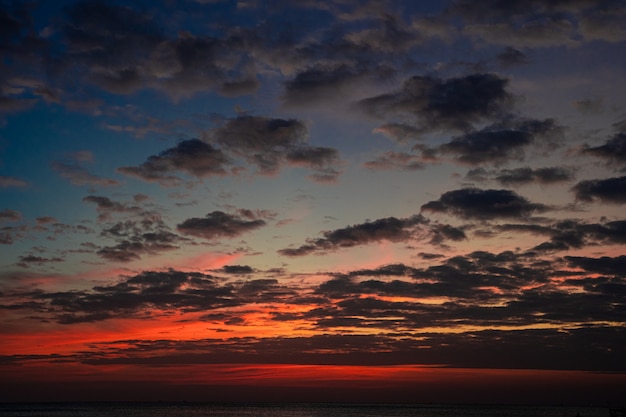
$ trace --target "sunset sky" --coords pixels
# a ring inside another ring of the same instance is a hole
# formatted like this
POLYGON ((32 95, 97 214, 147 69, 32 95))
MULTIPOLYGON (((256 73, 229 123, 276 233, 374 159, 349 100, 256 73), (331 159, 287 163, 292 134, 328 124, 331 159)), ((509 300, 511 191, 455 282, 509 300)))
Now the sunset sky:
POLYGON ((615 403, 624 399, 626 384, 626 6, 623 0, 469 0, 433 1, 355 0, 314 1, 264 0, 53 1, 2 1, 0 5, 0 401, 163 400, 615 403))

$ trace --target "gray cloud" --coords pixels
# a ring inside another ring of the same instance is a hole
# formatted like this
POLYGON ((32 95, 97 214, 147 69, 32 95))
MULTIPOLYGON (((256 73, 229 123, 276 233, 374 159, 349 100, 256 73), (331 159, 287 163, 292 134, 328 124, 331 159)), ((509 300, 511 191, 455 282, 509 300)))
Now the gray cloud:
POLYGON ((172 174, 180 171, 196 177, 222 176, 227 174, 226 167, 232 164, 230 160, 221 150, 215 148, 211 145, 198 139, 190 139, 179 142, 175 147, 166 149, 156 156, 151 156, 141 165, 134 167, 118 167, 118 172, 152 182, 157 182, 164 186, 172 186, 177 185, 182 181, 172 174))
POLYGON ((572 169, 563 167, 547 167, 534 169, 529 167, 522 168, 495 170, 488 171, 482 168, 477 168, 469 171, 465 177, 469 180, 480 182, 485 182, 489 180, 494 180, 505 186, 514 186, 534 183, 543 184, 550 184, 566 182, 570 181, 574 179, 574 174, 572 169))
POLYGON ((90 195, 83 198, 82 201, 96 204, 99 215, 98 219, 101 221, 105 221, 111 219, 112 215, 116 213, 138 213, 142 210, 139 206, 133 205, 129 205, 112 200, 107 197, 101 196, 90 195))
POLYGON ((282 119, 243 115, 228 121, 213 132, 214 141, 221 146, 223 150, 234 157, 242 158, 247 162, 256 166, 261 174, 270 175, 277 173, 285 164, 305 167, 313 170, 312 179, 322 181, 335 179, 341 173, 335 169, 339 162, 339 152, 334 148, 310 146, 307 142, 308 129, 302 121, 294 119, 282 119))
POLYGON ((548 209, 545 205, 531 202, 512 191, 508 190, 500 190, 492 189, 484 190, 476 188, 466 188, 443 193, 439 199, 425 204, 421 206, 422 211, 429 211, 435 213, 446 213, 467 219, 474 219, 485 220, 501 218, 523 218, 528 217, 536 212, 542 212, 548 209))
POLYGON ((210 240, 222 237, 232 238, 266 225, 266 223, 263 219, 247 220, 237 215, 228 214, 221 211, 214 211, 201 218, 190 218, 177 225, 177 230, 184 234, 199 237, 210 240))
POLYGON ((307 243, 297 248, 288 248, 279 250, 278 253, 285 256, 302 256, 315 252, 334 251, 339 249, 368 244, 375 242, 386 241, 397 242, 406 240, 410 238, 413 230, 428 221, 422 217, 417 215, 411 217, 399 219, 394 217, 384 218, 339 229, 323 232, 323 238, 314 239, 314 238, 307 239, 307 243))
POLYGON ((427 76, 414 76, 406 80, 401 88, 397 91, 361 100, 356 106, 362 110, 372 115, 380 117, 391 117, 401 115, 406 115, 417 117, 421 132, 444 129, 468 130, 473 123, 501 116, 511 102, 512 96, 505 90, 509 80, 494 74, 482 73, 484 74, 473 74, 457 78, 443 79, 427 76))
POLYGON ((582 150, 582 153, 592 155, 603 159, 624 169, 626 169, 626 133, 617 133, 610 139, 606 141, 603 145, 592 147, 585 145, 582 150))
POLYGON ((587 180, 581 181, 574 186, 573 189, 577 199, 585 202, 600 201, 607 203, 620 204, 626 203, 626 177, 616 177, 614 178, 591 180, 587 180))
POLYGON ((479 131, 471 132, 454 138, 449 142, 442 145, 435 149, 444 154, 453 154, 459 162, 475 165, 487 163, 501 163, 512 159, 521 160, 525 157, 524 148, 536 143, 537 139, 545 139, 557 133, 561 130, 551 118, 546 120, 518 120, 511 122, 501 123, 489 126, 479 131))

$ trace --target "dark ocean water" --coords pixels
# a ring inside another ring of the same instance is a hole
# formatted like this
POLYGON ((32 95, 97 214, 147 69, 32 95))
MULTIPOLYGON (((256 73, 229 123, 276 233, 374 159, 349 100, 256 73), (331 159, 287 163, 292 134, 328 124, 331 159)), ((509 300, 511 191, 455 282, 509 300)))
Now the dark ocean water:
POLYGON ((575 417, 609 417, 609 411, 605 408, 579 407, 490 406, 410 405, 383 405, 291 404, 235 405, 195 404, 185 403, 177 404, 64 403, 56 404, 0 404, 0 417, 212 417, 329 417, 407 417, 411 416, 424 417, 575 417))

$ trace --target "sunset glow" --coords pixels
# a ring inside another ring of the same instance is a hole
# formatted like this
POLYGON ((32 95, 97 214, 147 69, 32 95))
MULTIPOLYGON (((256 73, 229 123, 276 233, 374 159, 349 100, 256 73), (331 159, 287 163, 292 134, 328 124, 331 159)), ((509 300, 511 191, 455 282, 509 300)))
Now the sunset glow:
POLYGON ((444 1, 360 0, 299 1, 225 0, 136 1, 130 0, 0 1, 0 401, 263 401, 607 404, 623 401, 626 373, 626 6, 619 0, 551 1, 448 0, 444 1))

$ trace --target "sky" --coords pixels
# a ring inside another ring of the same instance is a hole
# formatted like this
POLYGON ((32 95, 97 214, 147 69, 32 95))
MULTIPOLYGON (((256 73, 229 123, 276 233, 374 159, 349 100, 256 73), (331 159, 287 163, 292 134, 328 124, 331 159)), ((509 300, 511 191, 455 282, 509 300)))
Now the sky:
POLYGON ((605 404, 623 402, 626 379, 626 6, 622 0, 466 0, 432 1, 361 0, 297 1, 282 0, 24 1, 2 1, 0 5, 0 401, 101 401, 116 400, 563 403, 605 404))

